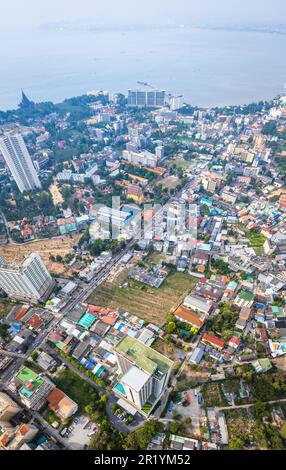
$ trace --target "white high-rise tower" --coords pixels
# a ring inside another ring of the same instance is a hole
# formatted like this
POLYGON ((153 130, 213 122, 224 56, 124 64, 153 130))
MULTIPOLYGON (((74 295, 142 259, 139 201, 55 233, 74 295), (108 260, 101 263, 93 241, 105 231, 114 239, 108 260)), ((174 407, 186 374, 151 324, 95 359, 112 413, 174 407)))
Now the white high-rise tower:
POLYGON ((55 285, 55 281, 51 276, 40 256, 33 252, 29 257, 24 260, 21 264, 1 264, 0 269, 0 288, 12 298, 35 303, 46 300, 52 291, 55 285))
POLYGON ((21 192, 33 190, 37 188, 41 188, 41 184, 24 141, 22 135, 17 133, 8 133, 0 137, 0 149, 3 155, 7 165, 18 187, 21 192))

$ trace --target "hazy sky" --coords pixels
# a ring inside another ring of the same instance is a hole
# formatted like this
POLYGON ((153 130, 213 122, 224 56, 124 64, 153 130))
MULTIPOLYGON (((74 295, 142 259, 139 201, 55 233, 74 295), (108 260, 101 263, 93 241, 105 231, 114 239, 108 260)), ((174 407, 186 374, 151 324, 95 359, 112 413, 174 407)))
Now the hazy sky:
POLYGON ((21 27, 29 27, 52 22, 85 20, 94 23, 98 21, 114 24, 116 20, 121 24, 140 24, 147 23, 154 24, 178 22, 184 24, 199 24, 254 23, 286 23, 286 0, 103 0, 49 0, 44 2, 37 0, 10 0, 1 2, 1 28, 12 29, 21 27))

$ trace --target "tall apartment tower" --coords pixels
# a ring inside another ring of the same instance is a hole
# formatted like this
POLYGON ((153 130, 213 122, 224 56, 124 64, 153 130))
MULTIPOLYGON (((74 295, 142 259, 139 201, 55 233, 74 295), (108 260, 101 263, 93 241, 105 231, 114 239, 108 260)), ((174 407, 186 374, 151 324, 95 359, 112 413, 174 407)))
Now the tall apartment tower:
POLYGON ((166 94, 165 90, 157 90, 153 89, 148 91, 144 90, 128 90, 128 106, 145 107, 163 107, 165 104, 165 98, 166 94))
POLYGON ((13 418, 16 414, 20 412, 21 409, 16 402, 13 401, 7 394, 0 392, 0 422, 9 422, 11 418, 13 418))
POLYGON ((184 100, 183 96, 172 96, 170 102, 170 107, 171 111, 175 111, 183 107, 184 105, 184 100))
POLYGON ((120 407, 125 402, 140 412, 143 416, 148 417, 154 407, 166 390, 170 376, 173 363, 172 361, 155 350, 147 346, 138 340, 127 335, 118 343, 114 350, 116 357, 120 375, 120 379, 113 389, 116 395, 120 397, 120 407))
POLYGON ((29 191, 33 190, 37 188, 41 188, 41 184, 24 141, 22 135, 18 133, 7 133, 0 137, 0 149, 3 155, 7 165, 17 185, 20 192, 29 191))
POLYGON ((13 265, 1 264, 0 267, 0 288, 2 289, 12 298, 35 303, 46 300, 52 291, 55 285, 55 282, 38 254, 32 253, 29 257, 24 260, 22 264, 18 265, 12 264, 13 265))

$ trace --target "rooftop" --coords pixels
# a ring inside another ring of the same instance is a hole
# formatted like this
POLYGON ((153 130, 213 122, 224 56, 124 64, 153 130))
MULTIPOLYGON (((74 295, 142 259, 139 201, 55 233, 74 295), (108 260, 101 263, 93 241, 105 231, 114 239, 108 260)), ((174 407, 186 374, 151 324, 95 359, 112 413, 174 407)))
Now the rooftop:
POLYGON ((151 376, 147 374, 143 371, 139 369, 135 366, 133 366, 127 371, 121 379, 123 386, 126 385, 138 392, 142 389, 146 382, 147 383, 151 376))
POLYGON ((243 290, 245 291, 241 291, 238 296, 241 299, 248 301, 252 301, 254 300, 254 296, 251 292, 247 291, 243 290))
POLYGON ((37 374, 32 370, 26 367, 23 367, 18 373, 16 376, 17 380, 18 380, 23 383, 27 382, 28 381, 32 381, 36 380, 37 376, 37 374))
POLYGON ((145 345, 139 341, 129 336, 125 336, 118 344, 114 350, 124 356, 139 367, 145 371, 150 374, 157 368, 161 373, 165 374, 172 367, 173 363, 172 361, 155 350, 145 345))

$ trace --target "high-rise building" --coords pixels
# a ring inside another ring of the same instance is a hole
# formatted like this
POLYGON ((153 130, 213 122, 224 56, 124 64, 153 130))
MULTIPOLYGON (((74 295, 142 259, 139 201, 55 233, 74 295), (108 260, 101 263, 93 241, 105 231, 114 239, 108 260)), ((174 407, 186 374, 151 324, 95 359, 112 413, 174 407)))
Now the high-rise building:
POLYGON ((175 111, 182 108, 184 105, 184 100, 183 96, 172 96, 170 102, 170 107, 171 111, 175 111))
POLYGON ((11 298, 37 303, 40 301, 45 301, 53 290, 55 282, 49 273, 41 258, 38 254, 32 253, 29 257, 24 260, 22 264, 13 264, 9 265, 5 264, 0 264, 0 288, 4 290, 11 298))
POLYGON ((160 145, 158 145, 155 149, 155 153, 159 160, 164 158, 164 146, 160 145))
POLYGON ((128 90, 128 106, 143 107, 163 107, 165 104, 165 98, 166 92, 163 90, 158 90, 153 89, 149 90, 128 90))
POLYGON ((22 135, 18 133, 7 133, 0 137, 0 149, 4 157, 6 163, 18 187, 21 192, 33 190, 37 188, 41 188, 41 184, 24 141, 22 135))
POLYGON ((8 421, 21 411, 21 409, 16 402, 13 401, 7 394, 0 392, 0 422, 4 422, 8 421))
POLYGON ((149 415, 156 404, 162 396, 167 386, 173 364, 171 360, 161 354, 138 340, 129 336, 125 336, 118 344, 115 349, 119 370, 122 375, 119 382, 115 386, 113 390, 124 401, 136 409, 145 416, 149 415))

